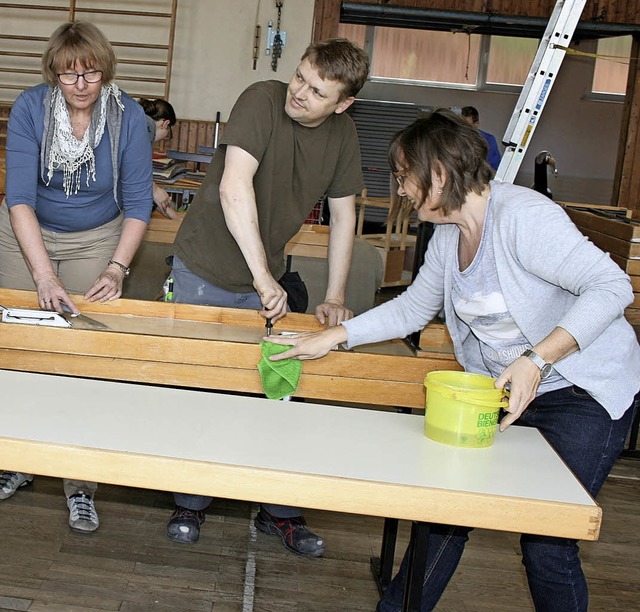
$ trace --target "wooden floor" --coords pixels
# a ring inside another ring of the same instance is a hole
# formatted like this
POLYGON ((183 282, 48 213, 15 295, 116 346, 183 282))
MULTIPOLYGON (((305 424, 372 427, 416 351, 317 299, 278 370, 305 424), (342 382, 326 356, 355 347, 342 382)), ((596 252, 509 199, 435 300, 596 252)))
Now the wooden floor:
MULTIPOLYGON (((238 501, 217 500, 210 506, 198 545, 173 544, 165 538, 165 525, 173 507, 170 493, 101 485, 96 500, 102 525, 95 534, 77 535, 67 527, 68 515, 59 479, 38 477, 33 486, 21 490, 12 498, 0 503, 0 609, 57 612, 116 610, 127 612, 163 611, 268 612, 346 612, 375 609, 377 594, 369 572, 369 558, 379 551, 382 522, 376 518, 308 510, 309 525, 327 540, 327 557, 316 560, 301 559, 286 551, 276 538, 255 533, 250 519, 258 506, 238 501)), ((640 460, 621 460, 599 498, 604 510, 604 523, 600 542, 582 544, 583 563, 591 585, 592 611, 640 611, 640 460)), ((533 611, 526 584, 516 535, 497 532, 474 531, 461 564, 437 610, 453 612, 533 611)), ((408 524, 401 524, 402 550, 406 541, 408 524)))

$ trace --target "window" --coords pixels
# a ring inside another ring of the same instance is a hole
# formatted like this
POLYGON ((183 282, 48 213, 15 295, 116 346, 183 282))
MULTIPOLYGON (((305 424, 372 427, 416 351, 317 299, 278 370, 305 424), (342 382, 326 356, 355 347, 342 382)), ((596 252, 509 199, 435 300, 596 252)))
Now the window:
POLYGON ((459 85, 476 85, 477 81, 481 36, 447 32, 398 28, 376 27, 373 46, 371 76, 385 78, 459 85))
POLYGON ((598 40, 597 47, 597 57, 595 63, 592 87, 592 93, 597 94, 624 95, 626 91, 629 64, 632 42, 632 36, 605 38, 598 40))
POLYGON ((492 84, 514 85, 522 86, 528 75, 539 44, 538 39, 498 36, 490 36, 489 56, 487 66, 486 82, 492 84))
POLYGON ((340 24, 339 35, 348 38, 368 50, 371 60, 371 79, 389 81, 407 84, 421 84, 470 89, 500 89, 520 87, 524 84, 539 44, 538 39, 472 34, 457 32, 344 24, 340 24))

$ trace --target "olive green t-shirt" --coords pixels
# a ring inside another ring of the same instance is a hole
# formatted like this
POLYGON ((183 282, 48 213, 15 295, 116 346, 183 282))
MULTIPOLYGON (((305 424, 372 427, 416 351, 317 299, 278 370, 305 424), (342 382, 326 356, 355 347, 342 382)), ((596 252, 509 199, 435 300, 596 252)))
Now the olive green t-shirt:
POLYGON ((252 275, 236 242, 227 228, 220 201, 219 186, 224 169, 226 145, 238 146, 253 156, 260 163, 253 181, 261 235, 270 271, 275 279, 279 279, 285 271, 284 247, 298 231, 316 202, 324 194, 334 198, 344 197, 358 193, 364 188, 358 140, 354 123, 347 114, 333 114, 317 127, 308 128, 292 120, 284 111, 287 85, 277 80, 254 83, 243 92, 236 103, 225 127, 220 147, 216 152, 203 182, 188 210, 176 238, 175 252, 191 271, 211 283, 229 291, 242 292, 254 291, 252 275))

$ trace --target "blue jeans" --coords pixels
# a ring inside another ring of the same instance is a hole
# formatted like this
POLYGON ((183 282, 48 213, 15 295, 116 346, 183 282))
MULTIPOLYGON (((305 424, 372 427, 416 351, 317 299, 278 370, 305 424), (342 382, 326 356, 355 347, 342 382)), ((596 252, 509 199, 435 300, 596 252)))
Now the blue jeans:
MULTIPOLYGON (((620 420, 613 420, 602 406, 581 388, 571 386, 543 394, 532 402, 516 423, 522 426, 537 427, 593 497, 597 496, 622 449, 629 429, 634 411, 640 402, 640 391, 632 404, 620 420)), ((588 588, 581 566, 577 541, 572 539, 523 534, 520 540, 529 587, 537 612, 585 612, 588 608, 588 588)), ((422 612, 430 611, 434 608, 455 571, 462 554, 471 529, 445 525, 433 525, 430 530, 427 561, 423 589, 422 612)), ((398 573, 391 582, 377 608, 378 612, 397 612, 401 610, 407 571, 406 553, 398 573)))
MULTIPOLYGON (((214 306, 262 310, 262 306, 259 296, 255 291, 243 293, 237 293, 225 290, 208 282, 190 271, 178 257, 174 255, 172 270, 174 302, 214 306)), ((195 511, 203 510, 211 503, 212 498, 208 496, 174 493, 174 499, 176 504, 195 511)), ((279 518, 291 518, 303 514, 299 508, 272 504, 263 504, 262 507, 271 514, 279 518)))

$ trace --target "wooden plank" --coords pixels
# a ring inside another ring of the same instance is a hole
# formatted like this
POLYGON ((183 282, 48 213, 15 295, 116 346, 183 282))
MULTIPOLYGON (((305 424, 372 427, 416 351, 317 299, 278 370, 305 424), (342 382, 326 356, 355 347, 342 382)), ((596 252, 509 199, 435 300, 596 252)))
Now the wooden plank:
POLYGON ((431 351, 444 352, 452 354, 453 352, 453 347, 451 338, 447 328, 444 324, 438 323, 431 323, 420 333, 419 346, 423 351, 431 351))
MULTIPOLYGON (((131 300, 117 300, 103 304, 86 302, 78 296, 77 304, 84 313, 110 327, 112 331, 53 328, 2 323, 0 338, 0 360, 10 369, 220 390, 257 393, 262 391, 256 365, 261 358, 259 344, 264 332, 264 320, 257 311, 131 300)), ((418 360, 402 341, 393 341, 349 351, 333 351, 324 359, 305 362, 296 397, 424 409, 424 379, 429 370, 461 370, 452 353, 441 349, 422 351, 418 360)), ((0 289, 0 304, 12 307, 38 308, 36 292, 0 289)), ((292 313, 276 325, 276 330, 309 331, 323 329, 314 316, 292 313)))
POLYGON ((604 251, 613 254, 618 255, 619 257, 631 259, 640 258, 640 243, 634 243, 622 240, 597 231, 585 228, 581 228, 582 233, 586 236, 597 246, 604 251))
MULTIPOLYGON (((140 300, 123 299, 104 302, 104 303, 87 301, 80 295, 72 294, 72 298, 82 312, 91 316, 98 315, 125 315, 129 317, 152 318, 185 321, 197 321, 241 326, 264 327, 264 319, 255 310, 224 308, 177 303, 140 300)), ((11 307, 32 308, 39 309, 36 292, 0 288, 0 304, 11 307)), ((286 317, 287 327, 293 331, 316 331, 323 328, 313 315, 294 313, 288 313, 286 317)))
POLYGON ((616 262, 620 266, 622 270, 631 275, 640 275, 640 260, 634 259, 629 259, 620 256, 610 252, 611 259, 616 262))
POLYGON ((636 308, 627 308, 624 313, 625 317, 630 324, 636 326, 640 326, 640 309, 636 308))
POLYGON ((635 292, 640 292, 640 275, 630 275, 631 284, 634 291, 635 292))
POLYGON ((327 226, 304 224, 299 232, 289 241, 285 247, 285 255, 292 255, 326 259, 328 256, 328 247, 330 232, 327 226))
POLYGON ((590 212, 581 211, 568 207, 565 210, 569 216, 579 228, 584 229, 591 230, 617 238, 628 241, 640 241, 640 222, 627 222, 610 218, 590 212))

